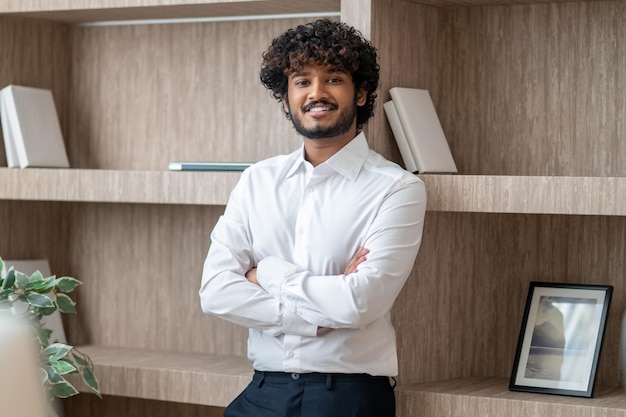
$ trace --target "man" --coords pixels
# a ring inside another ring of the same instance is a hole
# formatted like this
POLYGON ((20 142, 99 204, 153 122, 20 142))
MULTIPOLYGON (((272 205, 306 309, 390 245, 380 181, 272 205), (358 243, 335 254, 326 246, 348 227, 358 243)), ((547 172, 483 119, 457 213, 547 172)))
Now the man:
POLYGON ((246 170, 232 193, 224 213, 211 233, 212 243, 205 262, 200 294, 203 311, 249 328, 248 353, 255 370, 252 383, 226 408, 225 417, 281 416, 342 417, 356 416, 389 417, 395 415, 395 400, 390 378, 398 373, 395 335, 389 312, 411 269, 421 242, 426 196, 421 180, 369 149, 361 127, 372 116, 379 74, 376 49, 357 31, 343 23, 321 20, 291 29, 274 40, 263 56, 261 80, 281 104, 286 115, 303 139, 303 146, 294 153, 261 161, 246 170))

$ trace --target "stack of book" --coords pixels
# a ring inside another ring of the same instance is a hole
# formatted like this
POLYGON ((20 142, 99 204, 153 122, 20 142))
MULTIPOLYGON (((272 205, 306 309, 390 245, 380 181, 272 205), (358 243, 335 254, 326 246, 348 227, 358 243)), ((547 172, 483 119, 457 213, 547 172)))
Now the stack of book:
POLYGON ((383 107, 400 151, 405 167, 409 171, 415 173, 457 173, 457 168, 455 163, 428 90, 398 87, 394 87, 389 90, 392 99, 384 103, 383 107))
POLYGON ((8 167, 61 167, 68 168, 69 164, 58 117, 51 90, 15 85, 8 85, 0 90, 0 118, 8 167))

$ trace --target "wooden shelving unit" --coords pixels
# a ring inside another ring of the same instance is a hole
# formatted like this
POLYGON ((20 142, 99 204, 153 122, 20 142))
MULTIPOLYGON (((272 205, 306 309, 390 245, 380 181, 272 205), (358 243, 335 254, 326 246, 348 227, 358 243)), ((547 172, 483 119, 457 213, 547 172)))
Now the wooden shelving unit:
MULTIPOLYGON (((326 0, 318 2, 286 0, 244 1, 131 0, 98 1, 0 0, 0 86, 12 83, 53 89, 72 169, 0 169, 0 228, 12 237, 0 243, 2 258, 48 258, 55 273, 75 276, 84 282, 76 294, 79 312, 65 321, 68 338, 94 359, 106 399, 85 395, 66 401, 66 416, 146 416, 214 417, 245 385, 252 371, 246 358, 246 330, 201 313, 197 293, 210 234, 240 173, 167 172, 170 160, 254 161, 295 149, 301 142, 258 79, 259 56, 274 36, 316 14, 341 13, 341 18, 357 26, 378 47, 381 63, 380 106, 393 85, 429 89, 459 169, 458 175, 422 175, 429 197, 424 239, 415 267, 392 312, 397 331, 400 366, 397 392, 399 417, 589 416, 626 417, 626 397, 619 365, 618 338, 626 291, 626 149, 622 141, 626 127, 626 49, 626 6, 622 1, 448 0, 326 0), (610 284, 615 287, 598 373, 596 395, 591 399, 508 392, 507 386, 529 281, 534 280, 610 284)), ((371 147, 392 160, 401 160, 381 106, 366 131, 371 147)))
MULTIPOLYGON (((246 387, 252 376, 251 365, 248 360, 239 356, 198 354, 182 354, 175 352, 96 346, 81 346, 78 350, 89 355, 96 365, 95 370, 102 381, 102 394, 173 402, 225 407, 237 395, 246 387), (211 387, 205 390, 197 387, 211 387)), ((82 390, 89 391, 84 385, 82 390)))

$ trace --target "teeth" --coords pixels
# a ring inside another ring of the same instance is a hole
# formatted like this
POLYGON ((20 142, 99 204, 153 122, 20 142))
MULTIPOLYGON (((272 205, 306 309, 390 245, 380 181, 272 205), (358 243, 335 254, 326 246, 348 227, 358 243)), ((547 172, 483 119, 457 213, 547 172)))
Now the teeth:
POLYGON ((311 107, 310 112, 319 112, 326 111, 329 109, 325 107, 315 107, 317 108, 312 108, 311 107))

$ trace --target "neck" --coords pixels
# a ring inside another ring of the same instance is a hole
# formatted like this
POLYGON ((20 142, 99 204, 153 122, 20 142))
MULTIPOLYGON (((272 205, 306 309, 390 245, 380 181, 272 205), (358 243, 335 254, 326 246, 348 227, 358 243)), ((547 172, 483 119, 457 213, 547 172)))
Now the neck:
POLYGON ((343 135, 331 138, 317 139, 304 138, 305 159, 311 163, 314 167, 326 161, 356 137, 357 133, 355 128, 343 135))

